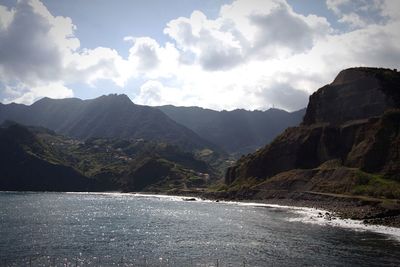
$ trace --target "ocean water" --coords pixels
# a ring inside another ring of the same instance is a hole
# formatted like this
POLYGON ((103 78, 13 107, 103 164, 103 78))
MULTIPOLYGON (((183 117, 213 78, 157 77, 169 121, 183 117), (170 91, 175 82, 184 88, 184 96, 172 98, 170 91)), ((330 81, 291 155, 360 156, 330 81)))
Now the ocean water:
POLYGON ((24 193, 0 192, 0 266, 7 266, 400 266, 400 229, 392 228, 366 226, 357 221, 327 220, 318 217, 318 210, 265 205, 203 201, 183 201, 181 197, 173 197, 109 193, 24 193))

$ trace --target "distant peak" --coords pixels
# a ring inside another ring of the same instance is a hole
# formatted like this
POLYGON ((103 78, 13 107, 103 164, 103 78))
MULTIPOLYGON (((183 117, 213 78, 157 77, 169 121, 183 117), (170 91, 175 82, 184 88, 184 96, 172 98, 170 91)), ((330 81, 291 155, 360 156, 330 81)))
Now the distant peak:
POLYGON ((53 100, 52 99, 48 97, 44 97, 36 101, 36 103, 39 102, 45 102, 53 100))
POLYGON ((32 104, 31 106, 38 106, 49 105, 57 103, 70 103, 81 102, 82 100, 78 98, 55 98, 43 97, 32 104))
POLYGON ((133 104, 133 103, 129 97, 125 94, 109 94, 107 95, 103 95, 95 99, 95 100, 99 101, 103 101, 115 103, 124 104, 133 104))
POLYGON ((122 99, 127 99, 131 100, 130 99, 126 94, 118 94, 114 93, 116 94, 111 94, 100 96, 100 98, 107 98, 122 99))
POLYGON ((110 94, 107 96, 113 97, 128 98, 130 98, 125 94, 120 94, 114 93, 116 94, 110 94))

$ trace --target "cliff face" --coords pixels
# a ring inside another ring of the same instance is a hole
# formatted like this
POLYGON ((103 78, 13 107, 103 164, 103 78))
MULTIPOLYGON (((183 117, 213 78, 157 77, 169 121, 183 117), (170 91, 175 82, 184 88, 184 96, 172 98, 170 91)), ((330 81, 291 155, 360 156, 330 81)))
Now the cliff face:
POLYGON ((308 125, 319 123, 341 124, 347 121, 352 120, 363 119, 375 116, 380 116, 386 109, 391 108, 400 107, 396 102, 400 94, 399 90, 395 90, 400 85, 399 74, 391 70, 385 69, 361 68, 354 68, 341 71, 332 83, 321 88, 309 97, 310 99, 304 119, 303 124, 308 125))
POLYGON ((327 161, 335 159, 345 166, 355 168, 359 168, 368 172, 383 172, 400 181, 400 160, 398 151, 400 151, 400 137, 399 133, 400 117, 400 110, 387 112, 381 119, 374 118, 337 126, 328 125, 320 126, 304 126, 289 128, 269 145, 263 149, 238 161, 236 165, 228 170, 225 180, 228 184, 232 183, 235 179, 253 177, 260 179, 268 178, 281 172, 293 169, 310 169, 315 168, 327 161))
MULTIPOLYGON (((383 69, 360 68, 342 71, 332 84, 323 87, 311 96, 303 123, 298 127, 288 128, 270 144, 253 154, 241 158, 236 165, 227 170, 225 181, 228 185, 253 178, 260 182, 267 181, 269 190, 288 190, 305 176, 296 172, 298 180, 296 183, 296 175, 292 176, 290 183, 283 183, 281 179, 287 179, 288 175, 281 174, 295 169, 310 170, 316 170, 328 162, 335 162, 335 166, 330 169, 345 168, 357 170, 362 172, 378 174, 390 180, 400 182, 400 114, 398 97, 400 89, 399 82, 396 87, 393 81, 398 82, 400 74, 394 71, 383 69)), ((322 183, 324 179, 314 179, 312 185, 308 185, 307 190, 318 188, 318 183, 322 183)), ((314 177, 315 172, 307 172, 308 181, 314 177)), ((329 175, 320 176, 329 179, 329 175)), ((336 185, 340 182, 335 177, 336 185)), ((358 184, 354 181, 353 187, 358 184)))

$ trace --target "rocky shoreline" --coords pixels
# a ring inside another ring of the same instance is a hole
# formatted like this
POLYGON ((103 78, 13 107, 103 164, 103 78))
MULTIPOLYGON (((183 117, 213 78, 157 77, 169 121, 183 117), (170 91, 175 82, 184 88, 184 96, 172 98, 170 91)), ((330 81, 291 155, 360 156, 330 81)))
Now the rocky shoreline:
POLYGON ((313 192, 304 192, 293 194, 286 198, 267 198, 263 199, 249 196, 251 195, 243 196, 226 192, 217 192, 195 191, 187 190, 185 191, 175 191, 167 193, 163 192, 151 192, 157 194, 165 194, 188 197, 189 198, 197 197, 198 198, 216 201, 230 201, 249 202, 287 206, 302 207, 320 209, 330 212, 329 216, 325 216, 328 220, 332 215, 344 219, 362 220, 365 224, 386 226, 400 228, 400 200, 388 201, 378 199, 348 196, 342 196, 331 194, 320 194, 313 192))

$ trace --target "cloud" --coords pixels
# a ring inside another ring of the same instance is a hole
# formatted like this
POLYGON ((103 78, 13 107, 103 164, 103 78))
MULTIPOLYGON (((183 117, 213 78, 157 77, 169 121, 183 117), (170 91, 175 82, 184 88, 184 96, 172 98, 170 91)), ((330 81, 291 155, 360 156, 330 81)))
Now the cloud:
POLYGON ((163 100, 161 95, 164 90, 165 92, 165 89, 163 85, 158 81, 147 81, 147 82, 143 84, 140 88, 140 90, 139 95, 135 97, 134 102, 144 105, 151 105, 153 106, 162 104, 162 100, 163 100))
POLYGON ((135 103, 144 105, 157 106, 171 104, 179 105, 185 99, 182 99, 183 94, 180 89, 166 86, 159 81, 155 80, 148 80, 141 86, 139 93, 132 99, 135 103))
POLYGON ((220 16, 216 19, 210 20, 201 11, 194 11, 189 18, 181 17, 169 22, 163 32, 174 39, 179 49, 185 53, 195 56, 193 62, 200 64, 204 70, 212 71, 219 70, 228 70, 252 60, 263 60, 269 57, 277 56, 286 56, 296 53, 300 53, 311 48, 316 37, 328 33, 330 29, 326 19, 311 15, 306 17, 295 13, 285 1, 248 1, 239 0, 230 5, 226 5, 221 8, 220 16))
POLYGON ((296 89, 291 86, 292 85, 281 83, 283 84, 276 84, 269 88, 265 88, 261 91, 260 95, 266 102, 270 103, 270 105, 292 111, 301 109, 307 106, 308 100, 308 95, 305 91, 296 89))
POLYGON ((57 80, 60 76, 62 62, 59 49, 55 41, 51 35, 52 24, 38 13, 35 9, 35 5, 39 5, 39 2, 34 2, 28 3, 20 0, 14 10, 8 10, 3 7, 0 11, 2 16, 7 17, 7 22, 2 24, 0 31, 0 73, 2 80, 9 81, 23 81, 32 84, 39 79, 57 80))
POLYGON ((347 24, 352 28, 362 28, 372 24, 383 24, 390 20, 398 20, 400 15, 399 13, 400 7, 399 1, 393 0, 363 0, 359 1, 341 0, 327 0, 326 3, 327 7, 335 13, 339 18, 339 22, 347 24))
POLYGON ((21 85, 13 87, 7 87, 6 90, 11 97, 13 98, 9 99, 4 99, 3 103, 8 103, 12 102, 26 104, 30 104, 34 101, 45 96, 52 98, 66 98, 74 96, 72 90, 66 87, 61 83, 56 82, 44 85, 40 85, 33 87, 28 88, 21 85))
POLYGON ((17 2, 15 8, 9 9, 0 5, 0 62, 0 79, 6 86, 17 88, 27 96, 19 96, 15 101, 24 102, 29 99, 34 100, 48 94, 55 97, 63 97, 72 95, 72 91, 65 86, 67 83, 82 82, 90 84, 99 79, 109 79, 122 86, 131 74, 123 71, 125 62, 115 50, 109 48, 81 49, 79 40, 74 34, 76 27, 69 17, 53 16, 39 0, 22 0, 17 2), (43 88, 56 88, 53 90, 61 93, 54 94, 50 91, 43 88))
POLYGON ((175 18, 168 22, 163 30, 169 41, 161 42, 149 36, 128 36, 123 39, 131 45, 125 58, 121 52, 109 47, 83 48, 75 34, 77 28, 69 17, 53 16, 39 0, 21 0, 11 9, 0 5, 0 80, 2 101, 30 103, 43 96, 62 97, 73 95, 73 83, 85 84, 92 89, 93 97, 97 96, 96 89, 110 81, 133 98, 136 103, 151 105, 171 104, 188 106, 196 105, 220 110, 240 108, 253 109, 265 109, 273 106, 290 110, 296 110, 306 105, 308 95, 333 79, 342 68, 358 66, 371 66, 399 68, 400 56, 400 1, 394 0, 326 0, 326 5, 342 24, 338 30, 319 14, 299 14, 284 0, 236 0, 221 7, 218 15, 212 18, 195 9, 190 16, 175 18), (127 87, 133 83, 142 85, 138 88, 127 87))
POLYGON ((190 17, 191 18, 183 18, 183 17, 170 21, 164 31, 167 34, 176 41, 177 45, 183 52, 190 53, 195 56, 196 62, 200 64, 205 70, 211 70, 228 69, 240 63, 243 59, 241 44, 230 31, 223 28, 224 25, 216 21, 208 20, 206 16, 200 11, 194 11, 190 17))
POLYGON ((131 37, 126 37, 123 39, 133 41, 133 45, 129 51, 129 60, 136 63, 138 70, 144 71, 151 70, 158 66, 160 62, 158 51, 160 48, 159 44, 153 39, 146 37, 137 38, 131 37))
POLYGON ((93 49, 82 49, 81 51, 72 53, 65 54, 63 74, 62 80, 69 83, 82 82, 86 83, 89 85, 93 86, 94 82, 103 79, 110 80, 120 87, 124 86, 127 79, 131 76, 133 71, 128 68, 129 63, 121 57, 117 51, 109 48, 101 47, 97 47, 93 49))

